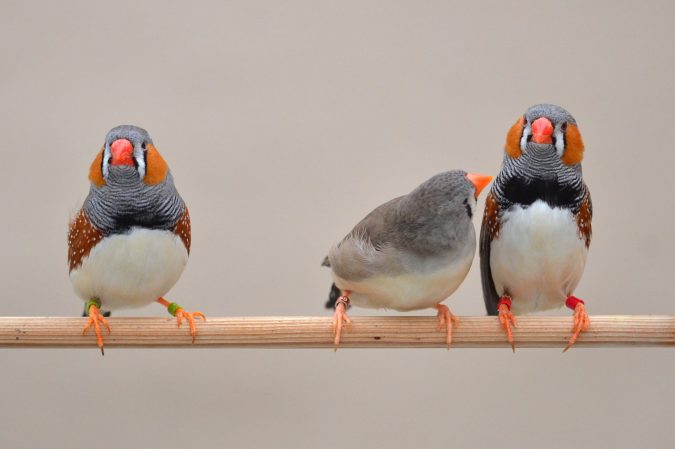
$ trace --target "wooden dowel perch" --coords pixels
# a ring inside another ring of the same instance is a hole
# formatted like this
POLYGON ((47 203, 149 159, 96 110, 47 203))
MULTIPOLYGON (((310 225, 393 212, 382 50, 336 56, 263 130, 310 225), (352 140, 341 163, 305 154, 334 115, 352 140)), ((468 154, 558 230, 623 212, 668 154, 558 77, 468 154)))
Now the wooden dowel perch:
MULTIPOLYGON (((103 334, 105 347, 187 347, 332 348, 333 342, 330 317, 258 317, 226 318, 208 317, 208 322, 198 321, 196 340, 193 345, 186 323, 179 329, 172 317, 143 318, 129 317, 114 317, 109 319, 112 335, 103 334)), ((437 320, 433 317, 412 316, 406 317, 358 317, 352 317, 353 325, 343 332, 340 348, 445 348, 445 334, 436 330, 437 320)), ((574 347, 661 346, 675 346, 675 316, 592 316, 590 329, 582 334, 574 347)), ((82 337, 81 333, 86 318, 46 317, 0 317, 0 347, 80 347, 97 348, 92 330, 82 337)), ((518 325, 514 333, 517 348, 536 347, 564 348, 570 335, 573 317, 542 317, 518 316, 518 325)), ((453 329, 453 348, 509 348, 496 317, 460 317, 460 323, 453 329)))

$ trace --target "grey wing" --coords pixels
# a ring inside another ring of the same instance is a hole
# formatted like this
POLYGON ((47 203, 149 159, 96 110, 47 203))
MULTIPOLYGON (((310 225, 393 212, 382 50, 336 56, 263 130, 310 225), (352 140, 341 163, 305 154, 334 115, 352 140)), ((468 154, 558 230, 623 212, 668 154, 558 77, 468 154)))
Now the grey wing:
POLYGON ((491 271, 490 261, 491 245, 494 235, 492 230, 496 228, 489 221, 498 219, 495 215, 497 212, 496 208, 491 208, 487 206, 488 204, 495 203, 491 192, 486 199, 486 209, 481 227, 479 250, 482 288, 486 310, 488 315, 498 315, 498 303, 500 298, 496 290, 491 271))
POLYGON ((352 236, 356 236, 369 242, 377 249, 391 244, 394 237, 395 228, 394 225, 398 205, 403 197, 402 196, 393 199, 379 206, 358 223, 346 238, 352 236))
POLYGON ((392 251, 395 237, 395 230, 396 208, 402 197, 398 197, 378 207, 360 221, 346 237, 331 249, 328 256, 322 265, 330 266, 337 275, 344 279, 357 281, 378 274, 383 274, 395 271, 400 266, 400 262, 396 255, 396 251, 392 251))

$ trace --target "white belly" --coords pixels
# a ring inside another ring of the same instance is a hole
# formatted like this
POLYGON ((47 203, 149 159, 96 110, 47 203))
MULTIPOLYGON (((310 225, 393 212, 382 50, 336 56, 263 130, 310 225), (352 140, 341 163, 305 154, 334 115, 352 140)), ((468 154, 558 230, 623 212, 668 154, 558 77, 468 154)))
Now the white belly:
POLYGON ((109 236, 104 239, 92 249, 88 257, 84 258, 80 267, 70 272, 70 277, 76 294, 86 301, 97 297, 105 310, 138 307, 151 303, 167 293, 178 280, 187 262, 188 254, 184 244, 176 235, 169 231, 150 230, 141 228, 133 228, 129 233, 109 236))
POLYGON ((572 294, 581 278, 587 255, 587 249, 579 234, 575 218, 569 210, 550 207, 542 201, 537 201, 525 209, 515 207, 504 213, 499 239, 492 241, 490 259, 491 270, 497 293, 501 296, 506 288, 512 298, 512 311, 517 314, 551 309, 561 307, 568 296, 572 294))
POLYGON ((433 307, 443 301, 455 291, 463 281, 468 273, 475 253, 475 243, 461 257, 446 261, 441 264, 435 263, 433 269, 414 270, 395 276, 377 276, 356 282, 344 280, 333 274, 334 280, 339 289, 351 291, 350 302, 354 305, 366 308, 381 308, 402 311, 418 310, 433 307))

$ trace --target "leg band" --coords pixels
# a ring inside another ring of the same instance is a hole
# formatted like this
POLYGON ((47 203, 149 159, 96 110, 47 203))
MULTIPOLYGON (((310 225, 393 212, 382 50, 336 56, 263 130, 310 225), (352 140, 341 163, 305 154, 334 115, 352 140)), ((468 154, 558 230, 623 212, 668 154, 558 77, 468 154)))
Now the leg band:
POLYGON ((343 304, 345 307, 345 309, 349 308, 350 304, 350 301, 348 297, 343 295, 341 295, 336 301, 335 305, 336 309, 339 304, 343 304))
POLYGON ((174 302, 171 302, 167 307, 168 312, 173 316, 175 316, 178 310, 182 309, 182 307, 178 304, 174 302))
POLYGON ((577 305, 580 304, 585 304, 584 301, 574 296, 569 296, 566 301, 566 305, 569 309, 574 310, 575 310, 577 305))
POLYGON ((506 305, 509 311, 511 310, 512 301, 510 297, 508 296, 502 296, 499 301, 497 306, 498 310, 501 305, 506 305))
POLYGON ((88 300, 85 306, 85 310, 87 311, 87 315, 89 315, 89 311, 92 306, 94 306, 98 309, 100 310, 101 306, 101 303, 99 299, 95 298, 88 300))

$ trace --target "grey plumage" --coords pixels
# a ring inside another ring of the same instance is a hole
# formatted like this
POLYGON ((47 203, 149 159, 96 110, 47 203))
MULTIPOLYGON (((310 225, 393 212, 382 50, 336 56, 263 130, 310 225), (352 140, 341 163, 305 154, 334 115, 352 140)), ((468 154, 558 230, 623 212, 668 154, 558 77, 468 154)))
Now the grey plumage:
MULTIPOLYGON (((376 276, 394 277, 408 273, 419 274, 435 272, 444 267, 455 257, 473 256, 475 249, 475 233, 471 219, 472 208, 475 204, 475 187, 466 177, 466 171, 455 170, 439 174, 423 183, 409 194, 394 199, 378 207, 365 217, 345 238, 332 248, 322 265, 330 267, 338 278, 351 282, 360 282, 376 276)), ((434 299, 440 302, 446 297, 434 299)))
POLYGON ((396 255, 400 250, 413 256, 434 258, 449 253, 462 250, 466 244, 466 236, 474 228, 464 205, 464 200, 472 197, 473 187, 466 177, 466 171, 449 171, 437 175, 428 180, 407 195, 396 198, 378 207, 365 217, 328 255, 328 262, 338 276, 342 278, 357 281, 376 274, 393 275, 404 271, 403 261, 396 255), (362 257, 368 253, 371 257, 362 257))
POLYGON ((135 167, 111 167, 106 184, 100 187, 92 185, 88 196, 85 200, 83 207, 93 225, 105 234, 111 234, 124 232, 134 225, 153 229, 173 229, 183 213, 185 206, 174 185, 172 175, 168 173, 166 179, 157 185, 147 185, 140 179, 135 167))
POLYGON ((531 122, 540 117, 546 117, 554 123, 560 125, 563 123, 572 124, 576 125, 576 121, 572 115, 565 109, 555 104, 539 104, 530 107, 524 114, 527 121, 531 123, 531 122))

